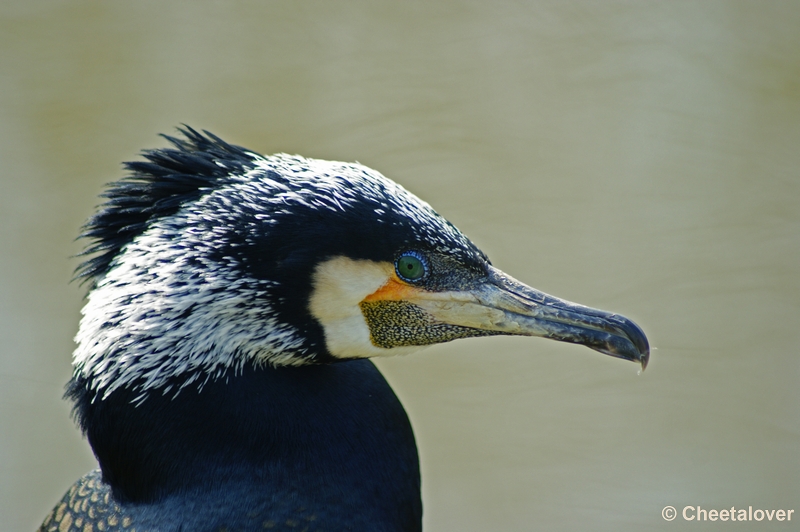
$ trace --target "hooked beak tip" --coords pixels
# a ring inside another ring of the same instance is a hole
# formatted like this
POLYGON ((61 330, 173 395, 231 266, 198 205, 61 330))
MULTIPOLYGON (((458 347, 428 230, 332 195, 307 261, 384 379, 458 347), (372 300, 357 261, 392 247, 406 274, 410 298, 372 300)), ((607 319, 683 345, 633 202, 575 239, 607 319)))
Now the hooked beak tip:
MULTIPOLYGON (((617 314, 609 314, 606 320, 607 332, 612 333, 598 344, 586 343, 586 345, 598 351, 611 356, 640 363, 643 372, 649 363, 650 351, 649 343, 643 330, 633 321, 617 314)), ((603 311, 592 310, 598 314, 603 311)), ((587 334, 587 338, 591 338, 591 334, 587 334)))
MULTIPOLYGON (((650 347, 644 331, 633 321, 621 315, 583 306, 557 298, 533 289, 497 270, 493 269, 491 273, 491 282, 490 289, 496 294, 513 295, 513 303, 517 308, 507 308, 520 323, 526 323, 528 327, 518 333, 543 336, 556 340, 581 344, 608 355, 640 363, 643 372, 649 363, 650 347)), ((508 298, 497 297, 498 301, 506 302, 508 298)))

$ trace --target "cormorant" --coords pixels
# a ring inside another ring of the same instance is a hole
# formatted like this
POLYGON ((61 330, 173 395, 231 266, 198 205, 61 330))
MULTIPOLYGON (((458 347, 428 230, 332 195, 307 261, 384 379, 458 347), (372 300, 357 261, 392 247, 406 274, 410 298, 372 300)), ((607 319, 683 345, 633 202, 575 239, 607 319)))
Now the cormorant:
POLYGON ((228 143, 211 134, 184 127, 179 138, 165 136, 172 148, 143 151, 145 160, 125 164, 130 176, 109 185, 105 202, 85 225, 81 236, 91 240, 76 276, 91 283, 74 351, 74 372, 65 396, 74 402, 74 414, 101 467, 77 481, 41 525, 40 531, 216 531, 291 530, 420 531, 422 511, 417 447, 405 410, 369 358, 408 353, 427 345, 468 337, 504 334, 538 336, 580 344, 612 356, 647 364, 650 349, 642 329, 625 317, 564 301, 530 288, 493 267, 484 253, 430 206, 379 173, 361 165, 279 154, 267 157, 228 143))

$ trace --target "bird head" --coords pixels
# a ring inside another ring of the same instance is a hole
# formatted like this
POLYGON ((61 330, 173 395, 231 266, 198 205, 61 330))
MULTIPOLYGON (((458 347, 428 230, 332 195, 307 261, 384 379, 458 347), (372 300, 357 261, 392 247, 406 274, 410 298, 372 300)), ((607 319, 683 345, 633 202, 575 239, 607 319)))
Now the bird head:
POLYGON ((80 265, 77 276, 92 283, 76 340, 75 371, 96 395, 106 396, 122 386, 136 390, 142 400, 153 390, 172 394, 193 383, 198 385, 249 364, 300 365, 409 353, 424 346, 461 338, 501 334, 538 336, 585 345, 600 352, 646 365, 649 353, 646 337, 636 324, 622 316, 571 303, 532 289, 493 267, 484 253, 426 203, 377 172, 359 164, 326 161, 287 155, 262 156, 187 127, 180 138, 167 137, 173 148, 144 151, 145 160, 126 164, 131 175, 109 186, 105 202, 84 228, 83 236, 93 241, 84 253, 94 256, 80 265))

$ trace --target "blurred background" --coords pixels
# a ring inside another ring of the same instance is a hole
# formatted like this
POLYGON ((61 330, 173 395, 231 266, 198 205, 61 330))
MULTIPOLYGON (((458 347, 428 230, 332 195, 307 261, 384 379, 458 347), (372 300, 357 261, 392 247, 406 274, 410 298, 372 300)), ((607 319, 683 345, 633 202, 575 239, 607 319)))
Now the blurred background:
MULTIPOLYGON (((74 239, 106 182, 122 177, 120 162, 137 158, 140 149, 166 146, 157 135, 185 122, 262 153, 285 152, 367 164, 406 186, 458 226, 508 274, 554 295, 627 315, 643 326, 655 348, 648 371, 577 346, 529 338, 482 338, 436 346, 411 356, 377 362, 409 411, 421 451, 426 531, 631 530, 710 529, 718 523, 664 522, 663 506, 742 507, 800 509, 800 2, 718 1, 494 2, 258 1, 133 2, 4 0, 0 6, 0 531, 34 530, 70 485, 96 463, 62 399, 85 289, 70 280, 82 244, 74 239)), ((789 529, 793 524, 772 522, 757 527, 789 529)))

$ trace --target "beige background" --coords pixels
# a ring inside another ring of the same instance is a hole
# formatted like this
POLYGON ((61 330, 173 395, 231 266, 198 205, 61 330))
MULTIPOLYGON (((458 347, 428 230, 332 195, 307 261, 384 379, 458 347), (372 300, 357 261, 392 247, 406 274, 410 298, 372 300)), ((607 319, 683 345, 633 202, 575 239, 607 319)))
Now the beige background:
POLYGON ((81 243, 73 241, 106 182, 121 177, 120 161, 134 159, 140 149, 165 145, 156 135, 184 122, 257 150, 363 162, 402 183, 455 223, 511 275, 555 295, 628 315, 643 325, 656 349, 647 371, 576 346, 525 338, 486 338, 438 346, 413 356, 379 362, 411 414, 422 456, 427 531, 629 530, 719 529, 720 524, 665 523, 660 516, 663 506, 800 508, 800 2, 493 2, 257 1, 133 2, 5 0, 0 6, 0 531, 33 530, 70 484, 95 463, 61 399, 84 290, 69 281, 81 243))

